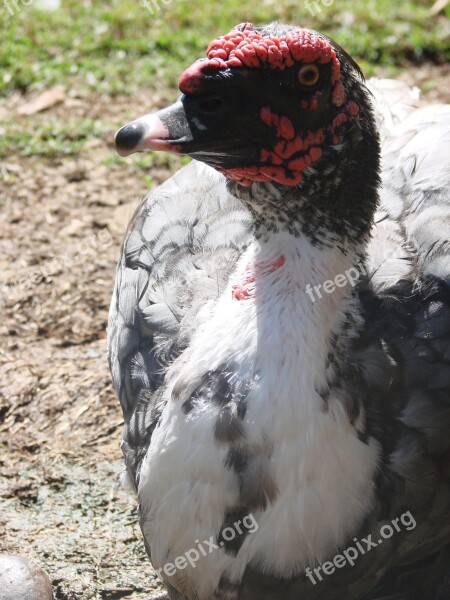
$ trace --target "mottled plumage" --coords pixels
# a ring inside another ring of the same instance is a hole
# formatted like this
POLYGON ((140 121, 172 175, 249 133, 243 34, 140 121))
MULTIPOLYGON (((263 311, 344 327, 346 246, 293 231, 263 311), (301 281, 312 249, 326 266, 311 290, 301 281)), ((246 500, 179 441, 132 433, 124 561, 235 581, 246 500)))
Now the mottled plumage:
MULTIPOLYGON (((153 563, 166 582, 170 600, 429 600, 450 599, 450 169, 450 107, 432 106, 418 110, 414 106, 416 93, 402 84, 373 79, 365 86, 349 57, 336 45, 345 93, 359 105, 359 120, 343 130, 340 141, 323 146, 323 158, 304 171, 301 185, 286 187, 277 182, 257 182, 244 187, 194 159, 143 201, 127 231, 119 264, 109 323, 109 355, 112 377, 126 418, 122 446, 129 475, 139 496, 142 532, 153 563), (399 528, 354 561, 313 582, 307 573, 365 538, 381 539, 380 529, 396 521, 399 528), (168 575, 162 569, 210 537, 218 547, 195 563, 168 575), (259 526, 227 540, 227 529, 242 521, 251 514, 259 526), (348 281, 327 293, 324 282, 342 274, 348 281), (398 518, 408 512, 416 526, 407 528, 398 518), (381 137, 381 187, 378 167, 379 151, 375 122, 381 137)), ((292 29, 274 25, 260 31, 279 36, 292 29)), ((200 158, 211 164, 221 159, 210 147, 200 158)))

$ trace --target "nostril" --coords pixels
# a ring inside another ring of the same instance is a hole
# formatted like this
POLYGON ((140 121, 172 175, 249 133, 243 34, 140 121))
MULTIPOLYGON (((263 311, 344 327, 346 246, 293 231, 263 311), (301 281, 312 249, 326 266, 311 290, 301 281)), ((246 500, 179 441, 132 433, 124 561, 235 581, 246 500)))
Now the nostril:
POLYGON ((218 97, 214 97, 203 100, 199 103, 199 110, 203 113, 211 114, 219 111, 223 106, 224 102, 222 98, 218 97))

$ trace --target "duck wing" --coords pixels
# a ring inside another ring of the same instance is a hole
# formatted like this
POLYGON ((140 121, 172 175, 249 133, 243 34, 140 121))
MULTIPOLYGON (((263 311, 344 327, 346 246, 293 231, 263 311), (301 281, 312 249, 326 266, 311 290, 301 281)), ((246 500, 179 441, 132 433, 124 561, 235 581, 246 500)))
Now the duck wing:
POLYGON ((129 474, 134 481, 137 477, 139 464, 145 452, 163 409, 160 391, 167 369, 173 361, 187 346, 193 332, 199 327, 211 304, 220 295, 235 264, 251 237, 252 225, 250 215, 240 202, 227 192, 224 177, 206 165, 192 161, 145 198, 133 217, 124 241, 117 270, 115 288, 110 310, 108 330, 108 356, 113 382, 121 404, 125 421, 122 446, 129 474))
POLYGON ((391 123, 391 131, 385 134, 382 149, 382 179, 381 200, 368 253, 368 275, 358 288, 366 324, 362 334, 354 345, 354 373, 355 389, 365 389, 363 399, 366 421, 365 435, 378 440, 381 458, 377 482, 377 505, 362 530, 375 531, 406 512, 412 515, 416 525, 408 540, 400 533, 374 551, 370 559, 387 573, 367 598, 379 600, 442 599, 450 598, 450 218, 450 106, 429 106, 409 113, 401 122, 387 116, 384 121, 391 123), (385 567, 397 563, 395 570, 385 567))

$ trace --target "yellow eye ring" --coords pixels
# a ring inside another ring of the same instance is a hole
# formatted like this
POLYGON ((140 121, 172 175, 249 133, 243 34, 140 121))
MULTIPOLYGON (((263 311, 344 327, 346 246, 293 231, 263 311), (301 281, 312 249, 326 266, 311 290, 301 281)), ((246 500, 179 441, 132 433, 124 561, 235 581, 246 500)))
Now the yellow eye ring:
POLYGON ((298 80, 301 85, 305 86, 310 87, 316 84, 319 79, 320 75, 320 71, 317 65, 313 64, 308 64, 301 67, 298 73, 298 80))

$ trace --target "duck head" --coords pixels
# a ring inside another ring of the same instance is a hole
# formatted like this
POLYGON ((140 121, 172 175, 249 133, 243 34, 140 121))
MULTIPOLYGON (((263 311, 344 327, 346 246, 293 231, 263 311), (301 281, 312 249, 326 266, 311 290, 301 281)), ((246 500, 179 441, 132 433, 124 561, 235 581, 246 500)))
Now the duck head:
POLYGON ((179 81, 181 96, 174 104, 155 113, 144 116, 121 128, 116 135, 116 149, 123 157, 137 151, 160 150, 188 155, 211 166, 225 175, 231 191, 244 198, 243 188, 253 188, 253 196, 268 186, 273 190, 294 189, 309 197, 322 188, 322 197, 335 193, 329 181, 338 186, 350 177, 355 182, 350 195, 356 193, 355 170, 364 174, 365 184, 375 191, 378 185, 379 153, 378 139, 369 98, 360 69, 347 53, 328 37, 312 30, 276 24, 260 27, 245 22, 237 26, 229 33, 211 42, 204 58, 198 60, 183 72, 179 81))

